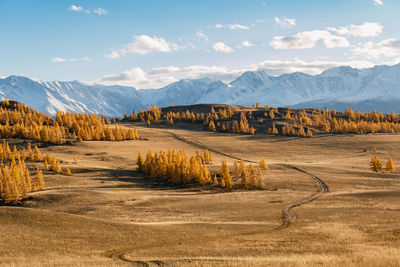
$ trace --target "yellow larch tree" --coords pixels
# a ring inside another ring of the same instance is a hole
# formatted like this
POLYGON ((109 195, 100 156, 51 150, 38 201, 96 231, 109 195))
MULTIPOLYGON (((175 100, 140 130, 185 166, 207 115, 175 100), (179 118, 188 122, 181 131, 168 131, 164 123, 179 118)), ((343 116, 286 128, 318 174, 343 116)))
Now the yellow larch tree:
POLYGON ((230 175, 228 166, 226 161, 222 161, 222 163, 220 173, 221 180, 224 180, 225 188, 227 189, 231 189, 232 187, 232 177, 230 175))
POLYGON ((385 168, 386 171, 393 172, 395 171, 395 167, 392 159, 391 156, 387 161, 385 168))
POLYGON ((266 162, 265 158, 261 158, 260 160, 259 167, 262 169, 268 169, 268 166, 266 162))
POLYGON ((378 172, 382 171, 382 163, 379 157, 377 156, 375 156, 371 159, 370 164, 370 169, 371 169, 376 172, 378 172))

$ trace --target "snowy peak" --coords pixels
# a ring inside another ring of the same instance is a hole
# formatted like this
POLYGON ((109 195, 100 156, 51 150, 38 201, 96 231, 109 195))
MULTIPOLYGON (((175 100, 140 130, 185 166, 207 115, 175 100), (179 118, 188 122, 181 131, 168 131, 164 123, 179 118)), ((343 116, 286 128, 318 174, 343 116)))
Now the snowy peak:
POLYGON ((349 66, 341 66, 343 67, 338 67, 329 69, 320 74, 321 77, 357 77, 361 72, 360 70, 353 68, 349 66))
POLYGON ((268 76, 264 71, 260 70, 261 71, 248 71, 244 73, 239 77, 237 79, 230 83, 231 86, 242 87, 249 87, 255 89, 259 88, 264 85, 271 80, 272 77, 268 76))
POLYGON ((108 116, 121 116, 126 112, 139 109, 154 104, 160 106, 197 104, 202 103, 213 103, 251 105, 257 102, 271 106, 324 107, 336 108, 338 110, 350 107, 367 111, 374 109, 384 112, 389 112, 393 110, 400 113, 400 64, 393 66, 376 66, 372 68, 360 70, 346 66, 329 69, 318 75, 313 76, 298 72, 282 75, 277 77, 268 75, 265 71, 247 71, 227 85, 221 81, 209 78, 195 79, 183 79, 159 89, 145 90, 138 90, 129 86, 90 84, 78 81, 62 82, 58 81, 46 82, 38 81, 21 76, 10 76, 6 78, 0 79, 0 98, 6 97, 22 102, 36 109, 54 115, 57 110, 76 112, 102 113, 108 116))

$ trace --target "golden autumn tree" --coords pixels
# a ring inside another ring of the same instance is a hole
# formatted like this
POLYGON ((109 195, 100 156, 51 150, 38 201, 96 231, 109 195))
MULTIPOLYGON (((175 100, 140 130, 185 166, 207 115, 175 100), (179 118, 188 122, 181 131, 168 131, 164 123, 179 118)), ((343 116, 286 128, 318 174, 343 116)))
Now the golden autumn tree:
POLYGON ((214 121, 210 121, 208 126, 209 130, 215 132, 216 131, 216 127, 215 126, 214 121))
POLYGON ((392 159, 391 156, 387 161, 385 168, 386 171, 393 172, 395 171, 395 167, 392 159))
POLYGON ((232 187, 232 177, 230 175, 228 166, 226 161, 222 161, 222 163, 220 173, 221 180, 223 180, 225 185, 224 187, 227 189, 231 189, 232 187))
POLYGON ((234 163, 234 167, 233 165, 234 171, 234 175, 235 177, 239 177, 240 175, 240 171, 238 163, 239 162, 235 160, 234 163))
POLYGON ((251 163, 249 166, 249 183, 251 188, 256 188, 257 186, 256 173, 253 165, 251 163))
POLYGON ((41 153, 37 146, 35 144, 34 151, 34 160, 37 161, 41 161, 42 159, 41 153))
POLYGON ((381 172, 382 170, 382 163, 379 157, 378 156, 374 156, 371 160, 370 163, 370 169, 376 172, 381 172))
POLYGON ((241 176, 240 174, 241 180, 241 186, 243 189, 247 189, 249 185, 249 183, 246 176, 247 176, 247 172, 246 167, 245 167, 241 169, 241 176))
POLYGON ((259 167, 262 169, 267 169, 268 167, 267 163, 266 162, 265 158, 261 158, 260 160, 259 167))
POLYGON ((37 190, 40 190, 44 188, 44 180, 42 171, 38 166, 36 170, 36 175, 35 177, 37 181, 37 190))
POLYGON ((138 171, 142 171, 143 169, 144 162, 143 158, 140 151, 139 153, 138 151, 137 162, 137 169, 138 171))
POLYGON ((217 176, 218 175, 214 174, 213 179, 213 185, 218 185, 219 184, 218 181, 217 176))
POLYGON ((67 166, 64 171, 64 175, 69 176, 73 175, 72 174, 71 171, 67 166))

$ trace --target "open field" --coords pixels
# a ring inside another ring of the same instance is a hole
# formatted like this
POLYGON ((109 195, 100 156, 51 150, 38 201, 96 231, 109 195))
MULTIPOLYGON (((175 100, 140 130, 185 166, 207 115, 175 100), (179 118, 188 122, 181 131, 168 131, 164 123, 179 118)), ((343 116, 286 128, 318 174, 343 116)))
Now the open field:
POLYGON ((383 161, 392 156, 396 165, 400 165, 400 135, 321 135, 309 138, 237 135, 177 129, 137 128, 144 140, 113 142, 95 141, 43 148, 43 152, 50 152, 72 170, 73 176, 48 175, 44 191, 34 193, 22 206, 0 206, 0 261, 2 265, 27 266, 59 265, 128 266, 132 265, 213 266, 307 266, 311 265, 378 266, 400 266, 400 173, 374 173, 367 168, 371 157, 377 154, 383 161), (171 148, 182 149, 192 155, 200 147, 207 147, 213 152, 214 164, 209 168, 218 172, 221 160, 227 160, 230 167, 235 157, 257 162, 262 156, 267 159, 270 168, 262 172, 267 190, 239 190, 228 192, 212 187, 180 187, 166 186, 159 181, 147 179, 135 171, 137 152, 145 154, 148 149, 165 151, 171 148), (285 206, 302 200, 322 190, 312 175, 320 178, 329 188, 329 192, 320 196, 313 201, 294 208, 297 219, 282 228, 282 210, 285 206), (371 152, 375 145, 378 149, 377 153, 371 152))

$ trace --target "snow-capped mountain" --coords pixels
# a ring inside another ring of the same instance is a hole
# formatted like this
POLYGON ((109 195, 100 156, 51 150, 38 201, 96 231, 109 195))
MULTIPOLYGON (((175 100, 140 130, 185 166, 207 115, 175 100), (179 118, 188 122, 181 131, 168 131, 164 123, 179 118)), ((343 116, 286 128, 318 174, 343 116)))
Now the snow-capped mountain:
POLYGON ((177 105, 207 103, 222 103, 229 104, 250 105, 256 102, 273 106, 286 106, 322 108, 326 107, 342 110, 346 107, 367 111, 375 110, 388 113, 393 110, 400 113, 400 64, 393 66, 376 66, 372 68, 359 70, 349 67, 341 67, 329 69, 318 75, 313 76, 298 72, 277 77, 271 76, 262 70, 245 72, 235 80, 228 84, 210 78, 194 79, 184 79, 159 89, 143 90, 138 90, 132 87, 118 86, 93 85, 78 81, 64 82, 43 82, 20 76, 11 76, 0 80, 0 98, 7 97, 24 103, 36 109, 54 115, 57 110, 77 112, 101 113, 110 116, 121 116, 124 112, 128 112, 154 104, 163 107, 172 104, 177 105))

